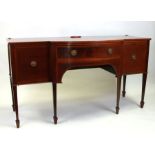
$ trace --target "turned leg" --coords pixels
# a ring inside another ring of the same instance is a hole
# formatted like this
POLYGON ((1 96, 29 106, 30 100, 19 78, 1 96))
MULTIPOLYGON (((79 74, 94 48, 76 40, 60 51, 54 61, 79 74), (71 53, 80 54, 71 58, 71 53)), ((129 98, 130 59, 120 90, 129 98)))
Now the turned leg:
POLYGON ((18 111, 18 105, 17 92, 17 86, 13 86, 13 90, 12 88, 13 92, 14 98, 13 96, 14 100, 15 109, 16 117, 16 125, 18 129, 20 126, 19 116, 18 111))
POLYGON ((13 102, 12 107, 13 111, 15 112, 16 109, 15 104, 15 100, 14 96, 13 85, 11 77, 10 78, 10 82, 12 95, 12 104, 13 102))
POLYGON ((145 88, 146 86, 147 73, 143 73, 142 80, 142 93, 141 98, 140 107, 143 108, 144 104, 145 88))
POLYGON ((120 98, 121 84, 121 78, 122 76, 118 77, 117 78, 117 96, 116 109, 116 114, 120 113, 119 112, 119 104, 120 98))
POLYGON ((57 114, 57 84, 55 83, 53 83, 53 104, 54 114, 53 118, 54 122, 54 124, 57 124, 57 119, 58 121, 57 114))
POLYGON ((122 96, 125 97, 126 91, 125 92, 126 84, 126 75, 123 75, 123 87, 122 96))

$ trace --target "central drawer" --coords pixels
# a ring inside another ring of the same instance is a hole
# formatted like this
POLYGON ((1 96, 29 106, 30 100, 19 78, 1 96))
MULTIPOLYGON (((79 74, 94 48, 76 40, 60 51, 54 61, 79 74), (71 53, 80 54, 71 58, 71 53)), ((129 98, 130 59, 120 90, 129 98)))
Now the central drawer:
POLYGON ((89 47, 91 48, 87 47, 59 47, 57 53, 58 58, 76 58, 74 59, 82 58, 80 59, 85 58, 116 58, 120 57, 121 49, 122 49, 121 46, 114 45, 110 44, 112 45, 107 44, 107 45, 95 47, 89 47))
POLYGON ((58 48, 58 58, 82 58, 91 57, 94 50, 92 48, 88 48, 82 47, 84 48, 78 47, 60 47, 62 48, 58 48))

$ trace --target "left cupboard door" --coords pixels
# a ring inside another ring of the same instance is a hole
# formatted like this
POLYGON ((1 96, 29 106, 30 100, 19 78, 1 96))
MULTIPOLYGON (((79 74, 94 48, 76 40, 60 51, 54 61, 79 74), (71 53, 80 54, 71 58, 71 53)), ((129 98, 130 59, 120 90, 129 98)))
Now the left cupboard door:
POLYGON ((49 72, 49 44, 45 42, 37 43, 39 42, 36 42, 32 43, 10 43, 9 46, 9 55, 11 67, 11 72, 14 84, 22 84, 35 83, 46 82, 50 81, 49 72))

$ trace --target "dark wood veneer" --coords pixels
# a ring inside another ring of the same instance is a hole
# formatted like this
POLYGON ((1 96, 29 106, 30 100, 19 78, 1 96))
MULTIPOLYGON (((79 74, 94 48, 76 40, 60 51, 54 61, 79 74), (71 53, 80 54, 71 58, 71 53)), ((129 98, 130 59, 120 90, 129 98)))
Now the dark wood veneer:
POLYGON ((75 36, 67 38, 68 37, 52 38, 40 38, 18 39, 8 39, 8 53, 9 57, 10 79, 12 93, 13 105, 13 109, 16 113, 16 124, 18 128, 20 125, 18 110, 17 89, 17 85, 33 83, 48 82, 52 82, 53 86, 53 104, 54 114, 53 118, 56 125, 58 119, 57 114, 57 83, 62 83, 62 78, 64 74, 67 70, 75 69, 92 68, 99 67, 104 69, 110 72, 115 74, 117 78, 117 91, 116 114, 120 113, 119 112, 119 105, 121 85, 121 80, 123 75, 123 89, 122 94, 124 98, 125 96, 126 75, 131 74, 143 73, 142 88, 142 93, 140 105, 141 109, 144 105, 144 100, 147 72, 149 50, 149 46, 150 38, 142 38, 126 36, 108 37, 78 37, 75 36))

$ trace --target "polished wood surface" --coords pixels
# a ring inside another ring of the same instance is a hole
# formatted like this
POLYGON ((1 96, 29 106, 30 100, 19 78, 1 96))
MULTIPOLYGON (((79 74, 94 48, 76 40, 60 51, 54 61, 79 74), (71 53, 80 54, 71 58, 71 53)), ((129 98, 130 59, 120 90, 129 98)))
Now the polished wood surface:
POLYGON ((80 36, 75 37, 77 36, 71 37, 73 36, 67 37, 54 37, 38 38, 8 38, 8 42, 11 43, 16 43, 29 42, 27 43, 34 42, 85 42, 90 41, 94 42, 98 41, 96 42, 102 41, 100 42, 104 41, 109 42, 107 41, 112 41, 121 40, 119 41, 126 40, 140 40, 151 39, 149 38, 138 37, 125 35, 123 36, 82 36, 78 37, 80 36))
POLYGON ((117 92, 116 113, 118 114, 119 110, 119 106, 121 83, 121 79, 123 75, 123 96, 125 96, 126 75, 131 74, 135 74, 142 73, 143 75, 141 105, 142 108, 144 105, 144 99, 146 82, 148 61, 149 50, 149 46, 150 38, 144 38, 128 36, 95 36, 91 37, 71 36, 73 37, 33 38, 25 38, 21 39, 19 38, 15 39, 9 38, 8 41, 8 52, 9 58, 10 76, 10 80, 12 91, 13 105, 13 109, 16 113, 16 123, 18 128, 19 126, 18 106, 17 95, 17 85, 27 84, 31 83, 52 82, 53 86, 53 104, 54 114, 53 118, 56 125, 58 119, 57 114, 57 83, 62 83, 63 76, 66 71, 73 69, 91 68, 98 67, 102 68, 115 74, 117 78, 117 92))
POLYGON ((125 97, 126 93, 126 75, 123 75, 123 85, 122 96, 125 97))

